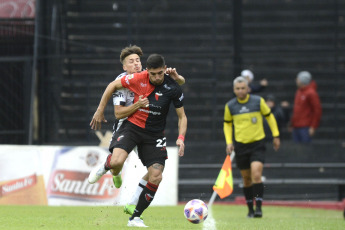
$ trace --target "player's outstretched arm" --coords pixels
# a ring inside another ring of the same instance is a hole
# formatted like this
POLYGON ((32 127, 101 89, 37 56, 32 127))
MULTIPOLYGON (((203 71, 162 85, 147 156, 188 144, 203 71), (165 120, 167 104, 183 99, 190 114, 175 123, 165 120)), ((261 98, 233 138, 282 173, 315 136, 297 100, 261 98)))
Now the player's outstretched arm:
POLYGON ((166 69, 165 73, 167 74, 180 85, 186 84, 185 83, 185 78, 177 73, 176 68, 170 68, 170 67, 166 69))
POLYGON ((108 102, 112 95, 112 93, 119 89, 123 88, 122 84, 121 83, 121 79, 118 79, 108 84, 108 85, 102 97, 98 107, 90 123, 91 129, 92 129, 96 130, 101 129, 101 123, 103 122, 107 122, 107 120, 105 120, 104 113, 105 108, 108 102))
POLYGON ((185 150, 184 139, 186 134, 187 128, 187 118, 184 109, 184 107, 181 107, 176 109, 176 112, 178 116, 178 124, 179 134, 176 144, 179 148, 179 149, 178 153, 181 158, 184 154, 184 148, 185 150))
POLYGON ((131 115, 135 112, 140 108, 144 107, 148 107, 149 103, 149 101, 147 97, 139 96, 139 100, 133 104, 129 106, 116 105, 115 108, 115 115, 116 119, 121 119, 127 117, 131 115))

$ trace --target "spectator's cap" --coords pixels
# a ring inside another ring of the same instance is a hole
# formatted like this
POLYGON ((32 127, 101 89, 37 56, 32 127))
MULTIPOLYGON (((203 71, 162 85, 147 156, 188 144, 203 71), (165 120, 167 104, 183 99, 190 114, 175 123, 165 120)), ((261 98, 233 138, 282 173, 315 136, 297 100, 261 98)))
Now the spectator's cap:
POLYGON ((312 75, 307 71, 302 71, 297 74, 297 78, 302 84, 307 85, 311 82, 312 78, 312 75))
POLYGON ((243 70, 241 73, 241 76, 246 77, 248 77, 251 82, 254 78, 254 73, 253 75, 252 71, 245 69, 247 70, 243 70))
POLYGON ((272 94, 268 94, 266 97, 266 101, 271 101, 275 102, 275 96, 272 94))

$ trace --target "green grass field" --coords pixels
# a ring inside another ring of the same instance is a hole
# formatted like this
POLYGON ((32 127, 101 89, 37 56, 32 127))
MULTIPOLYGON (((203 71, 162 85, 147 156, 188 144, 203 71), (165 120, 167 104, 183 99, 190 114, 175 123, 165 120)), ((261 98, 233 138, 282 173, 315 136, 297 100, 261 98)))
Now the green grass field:
MULTIPOLYGON (((213 205, 212 210, 212 214, 216 228, 212 228, 212 218, 206 220, 204 229, 203 224, 195 225, 187 221, 183 215, 183 205, 169 207, 149 207, 144 213, 145 224, 152 229, 168 229, 181 230, 188 229, 227 230, 234 229, 238 230, 247 229, 263 230, 272 229, 278 230, 295 229, 307 230, 318 229, 345 229, 345 223, 341 211, 299 208, 280 207, 264 206, 264 217, 261 219, 249 219, 245 218, 247 210, 245 206, 239 205, 213 205)), ((110 229, 114 230, 131 229, 126 226, 129 215, 124 214, 121 206, 109 207, 105 206, 99 207, 73 207, 61 206, 57 207, 47 206, 0 206, 0 229, 18 229, 22 230, 31 229, 71 229, 75 230, 104 229, 110 229)))

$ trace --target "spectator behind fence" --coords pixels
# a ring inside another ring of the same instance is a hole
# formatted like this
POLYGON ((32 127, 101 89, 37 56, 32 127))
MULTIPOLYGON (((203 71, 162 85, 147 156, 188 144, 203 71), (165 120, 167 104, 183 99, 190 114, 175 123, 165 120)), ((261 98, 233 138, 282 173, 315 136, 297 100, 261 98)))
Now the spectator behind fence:
MULTIPOLYGON (((282 129, 287 123, 289 119, 288 114, 278 103, 275 96, 272 94, 268 94, 265 98, 267 106, 271 109, 271 112, 274 116, 276 120, 278 128, 280 134, 280 138, 282 135, 282 129)), ((266 138, 264 138, 268 141, 272 141, 272 139, 273 139, 271 130, 266 120, 264 118, 264 127, 266 138)))
POLYGON ((254 75, 252 71, 246 69, 241 72, 241 76, 245 77, 249 84, 249 93, 253 94, 258 93, 262 91, 267 87, 268 83, 269 82, 265 79, 262 79, 259 84, 259 85, 253 83, 254 77, 254 75))
POLYGON ((293 108, 293 114, 292 114, 290 131, 292 131, 292 137, 295 143, 311 143, 311 137, 315 134, 315 130, 318 128, 322 114, 322 110, 319 97, 317 91, 317 87, 316 82, 312 80, 312 75, 307 71, 302 71, 297 74, 296 83, 298 89, 297 90, 295 96, 293 108))

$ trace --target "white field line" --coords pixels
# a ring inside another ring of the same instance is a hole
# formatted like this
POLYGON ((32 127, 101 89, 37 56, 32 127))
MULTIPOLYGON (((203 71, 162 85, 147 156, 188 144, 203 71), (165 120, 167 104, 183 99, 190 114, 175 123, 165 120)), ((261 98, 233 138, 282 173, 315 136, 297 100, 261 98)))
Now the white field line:
POLYGON ((216 226, 216 222, 214 218, 213 219, 212 210, 212 205, 208 207, 208 216, 206 220, 204 221, 203 226, 203 230, 217 230, 216 226))

